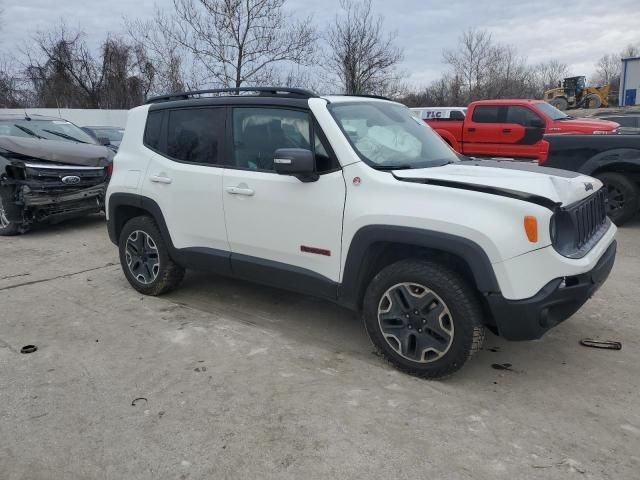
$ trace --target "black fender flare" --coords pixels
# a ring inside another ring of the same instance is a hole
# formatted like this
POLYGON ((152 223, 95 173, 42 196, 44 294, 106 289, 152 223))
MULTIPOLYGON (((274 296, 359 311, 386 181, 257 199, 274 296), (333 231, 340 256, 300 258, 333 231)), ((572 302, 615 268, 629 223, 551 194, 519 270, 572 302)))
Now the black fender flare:
POLYGON ((116 213, 119 208, 124 206, 133 207, 144 211, 153 217, 161 232, 165 241, 171 249, 174 249, 173 243, 162 212, 158 204, 153 200, 145 196, 129 193, 114 193, 109 196, 108 203, 108 218, 107 227, 110 240, 117 246, 119 242, 118 234, 123 225, 116 213))
POLYGON ((640 167, 640 150, 636 149, 626 149, 623 148, 619 149, 608 150, 600 153, 592 157, 588 160, 579 168, 579 172, 587 175, 591 175, 595 172, 603 168, 613 165, 640 167))
POLYGON ((485 251, 476 243, 466 238, 441 232, 409 227, 382 225, 371 225, 363 227, 355 233, 350 245, 345 263, 339 295, 340 303, 357 308, 366 285, 363 285, 368 257, 371 247, 378 243, 388 243, 427 248, 455 255, 466 262, 472 274, 478 290, 484 294, 501 292, 491 263, 485 251))

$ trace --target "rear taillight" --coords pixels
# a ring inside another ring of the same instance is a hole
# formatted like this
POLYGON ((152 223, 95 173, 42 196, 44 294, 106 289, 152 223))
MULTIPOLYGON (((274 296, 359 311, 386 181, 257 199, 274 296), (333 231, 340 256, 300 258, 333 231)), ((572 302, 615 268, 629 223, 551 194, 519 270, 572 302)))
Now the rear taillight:
POLYGON ((539 153, 539 156, 538 161, 539 165, 543 165, 548 159, 550 143, 545 140, 542 140, 540 143, 541 149, 539 153))
POLYGON ((113 162, 112 162, 106 167, 107 169, 107 176, 110 177, 112 176, 113 170, 113 162))

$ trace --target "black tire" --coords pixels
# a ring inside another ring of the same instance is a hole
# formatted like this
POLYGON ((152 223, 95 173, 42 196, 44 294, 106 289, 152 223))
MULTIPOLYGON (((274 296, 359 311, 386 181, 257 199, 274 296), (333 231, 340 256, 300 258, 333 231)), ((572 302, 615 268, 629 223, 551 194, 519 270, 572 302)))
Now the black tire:
POLYGON ((2 201, 2 199, 0 196, 0 236, 12 236, 20 234, 25 232, 26 230, 21 224, 11 221, 7 217, 7 209, 14 207, 9 205, 5 206, 2 201))
POLYGON ((595 109, 600 108, 602 104, 602 100, 598 95, 594 94, 591 94, 586 97, 584 106, 588 109, 595 109))
POLYGON ((607 172, 596 175, 597 178, 602 181, 608 192, 608 216, 616 225, 620 226, 632 218, 638 212, 639 206, 640 189, 637 184, 622 174, 613 172, 607 172))
POLYGON ((156 296, 170 291, 177 287, 183 279, 185 270, 170 258, 168 248, 158 228, 153 219, 147 216, 140 216, 129 220, 123 228, 119 238, 119 253, 122 269, 131 286, 142 294, 156 296))
POLYGON ((409 259, 397 262, 385 268, 374 277, 366 291, 363 304, 363 317, 370 339, 384 357, 399 370, 414 376, 433 379, 445 377, 459 370, 471 356, 481 348, 484 339, 483 312, 475 291, 457 273, 438 263, 421 259, 409 259), (393 306, 392 297, 397 298, 397 305, 393 306))
POLYGON ((564 111, 568 109, 569 105, 568 100, 562 97, 556 97, 549 101, 550 104, 556 108, 562 111, 564 111))

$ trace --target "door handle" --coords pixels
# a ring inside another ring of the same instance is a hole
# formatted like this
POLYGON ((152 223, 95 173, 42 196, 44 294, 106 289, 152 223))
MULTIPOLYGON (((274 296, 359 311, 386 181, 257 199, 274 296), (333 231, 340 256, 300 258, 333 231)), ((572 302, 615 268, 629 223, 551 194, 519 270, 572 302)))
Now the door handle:
POLYGON ((153 175, 149 177, 150 181, 156 183, 170 184, 172 183, 172 179, 168 177, 160 175, 153 175))
POLYGON ((512 131, 513 130, 509 128, 505 128, 501 131, 504 133, 511 133, 512 131))
POLYGON ((226 187, 225 189, 227 193, 236 195, 253 196, 255 192, 254 191, 254 190, 246 187, 242 187, 238 186, 234 187, 232 186, 230 187, 226 187))
POLYGON ((468 132, 475 132, 476 130, 476 128, 468 128, 468 132))

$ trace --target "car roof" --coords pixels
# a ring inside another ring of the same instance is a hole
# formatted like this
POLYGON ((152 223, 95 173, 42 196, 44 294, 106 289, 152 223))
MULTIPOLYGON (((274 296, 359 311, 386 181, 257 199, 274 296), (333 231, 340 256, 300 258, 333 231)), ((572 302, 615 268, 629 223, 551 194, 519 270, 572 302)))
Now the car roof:
POLYGON ((545 103, 541 100, 531 99, 496 99, 494 100, 481 100, 473 102, 470 105, 480 104, 479 105, 485 104, 490 105, 488 104, 495 105, 517 105, 532 104, 545 103))

